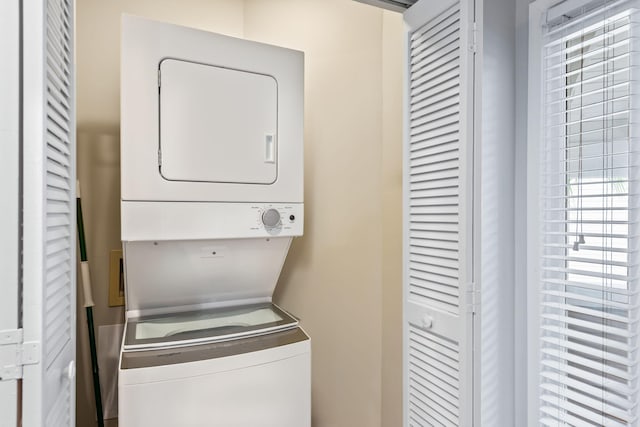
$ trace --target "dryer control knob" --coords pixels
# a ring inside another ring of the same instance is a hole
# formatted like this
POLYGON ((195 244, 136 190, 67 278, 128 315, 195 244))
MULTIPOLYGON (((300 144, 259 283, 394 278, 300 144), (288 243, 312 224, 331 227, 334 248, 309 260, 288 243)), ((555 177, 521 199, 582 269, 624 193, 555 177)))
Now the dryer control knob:
POLYGON ((281 220, 280 213, 275 209, 272 208, 265 211, 262 215, 262 221, 265 227, 271 228, 275 227, 279 225, 281 220))

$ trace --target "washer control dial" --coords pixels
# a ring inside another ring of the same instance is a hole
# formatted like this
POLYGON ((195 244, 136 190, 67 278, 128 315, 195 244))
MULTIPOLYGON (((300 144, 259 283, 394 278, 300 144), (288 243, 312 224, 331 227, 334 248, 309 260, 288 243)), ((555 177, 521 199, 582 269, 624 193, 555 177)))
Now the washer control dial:
POLYGON ((281 220, 280 214, 277 209, 270 208, 263 212, 262 217, 262 221, 266 228, 273 228, 279 225, 281 220))

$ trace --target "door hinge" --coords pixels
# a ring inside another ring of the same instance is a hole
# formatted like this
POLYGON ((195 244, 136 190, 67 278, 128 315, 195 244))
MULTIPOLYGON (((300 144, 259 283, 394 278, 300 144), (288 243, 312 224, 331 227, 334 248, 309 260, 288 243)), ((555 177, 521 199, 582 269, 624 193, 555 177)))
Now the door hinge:
POLYGON ((478 33, 477 26, 476 22, 473 22, 472 25, 470 38, 469 51, 473 53, 477 53, 477 45, 478 33))
POLYGON ((467 312, 472 314, 476 314, 480 307, 480 291, 477 287, 475 283, 471 283, 467 285, 466 298, 467 296, 467 312))
POLYGON ((162 70, 158 69, 158 86, 160 89, 161 85, 161 71, 162 70))
POLYGON ((158 166, 161 167, 162 165, 162 153, 160 148, 158 151, 158 166))
POLYGON ((40 342, 23 342, 23 329, 14 329, 10 330, 4 330, 0 331, 0 381, 5 381, 18 379, 22 378, 23 372, 23 366, 40 363, 40 342))

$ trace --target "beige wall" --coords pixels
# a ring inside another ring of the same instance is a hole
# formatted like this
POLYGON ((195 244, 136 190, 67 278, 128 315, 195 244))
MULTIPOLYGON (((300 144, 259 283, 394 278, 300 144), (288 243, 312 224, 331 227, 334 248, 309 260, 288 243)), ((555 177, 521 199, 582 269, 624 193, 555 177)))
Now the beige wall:
MULTIPOLYGON (((315 427, 398 426, 401 422, 401 247, 401 179, 401 16, 348 0, 299 0, 193 1, 123 0, 117 1, 77 0, 78 76, 78 150, 79 176, 83 181, 87 235, 96 303, 96 326, 122 322, 122 310, 107 308, 108 252, 119 247, 119 13, 124 12, 280 45, 305 51, 305 236, 294 241, 275 295, 276 302, 300 317, 313 342, 313 418, 315 427)), ((93 416, 90 373, 83 312, 79 312, 78 426, 92 426, 93 416)))

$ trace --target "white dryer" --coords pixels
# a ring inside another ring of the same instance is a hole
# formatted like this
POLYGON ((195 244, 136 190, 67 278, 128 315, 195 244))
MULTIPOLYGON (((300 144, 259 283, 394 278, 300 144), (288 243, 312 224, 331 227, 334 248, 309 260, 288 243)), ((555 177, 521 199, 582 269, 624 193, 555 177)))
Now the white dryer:
POLYGON ((310 339, 300 327, 297 319, 270 301, 293 237, 302 235, 304 215, 303 204, 303 56, 300 52, 125 15, 122 22, 121 93, 121 216, 126 298, 126 322, 119 367, 119 427, 169 426, 310 427, 310 339))

